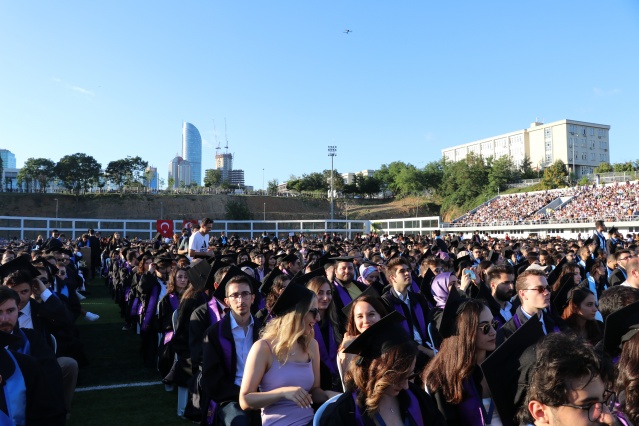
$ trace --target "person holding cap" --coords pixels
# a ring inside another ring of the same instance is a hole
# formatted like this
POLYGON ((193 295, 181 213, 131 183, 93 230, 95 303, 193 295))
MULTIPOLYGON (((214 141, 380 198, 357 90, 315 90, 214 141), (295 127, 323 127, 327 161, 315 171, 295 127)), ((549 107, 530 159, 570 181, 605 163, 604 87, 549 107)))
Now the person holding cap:
POLYGON ((284 290, 273 306, 271 313, 274 317, 264 328, 261 339, 252 346, 247 358, 239 396, 240 405, 243 410, 262 409, 262 426, 307 425, 313 418, 312 404, 321 404, 327 400, 327 393, 320 388, 320 356, 318 344, 314 337, 314 327, 319 318, 318 302, 315 293, 298 284, 289 284, 284 290))
POLYGON ((412 383, 418 350, 415 343, 400 324, 403 318, 398 312, 392 312, 362 332, 344 351, 357 356, 351 363, 345 379, 346 391, 333 403, 326 406, 323 412, 317 415, 320 425, 407 425, 411 426, 432 425, 445 425, 444 420, 429 396, 412 383))

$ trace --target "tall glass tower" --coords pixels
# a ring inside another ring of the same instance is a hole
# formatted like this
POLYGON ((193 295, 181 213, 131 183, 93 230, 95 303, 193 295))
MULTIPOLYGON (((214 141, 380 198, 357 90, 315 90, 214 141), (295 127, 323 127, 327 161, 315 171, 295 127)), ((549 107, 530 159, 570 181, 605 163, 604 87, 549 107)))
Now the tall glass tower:
POLYGON ((191 166, 191 182, 195 182, 198 185, 202 185, 202 140, 198 129, 190 123, 184 121, 183 125, 182 136, 182 155, 183 159, 189 162, 191 166))

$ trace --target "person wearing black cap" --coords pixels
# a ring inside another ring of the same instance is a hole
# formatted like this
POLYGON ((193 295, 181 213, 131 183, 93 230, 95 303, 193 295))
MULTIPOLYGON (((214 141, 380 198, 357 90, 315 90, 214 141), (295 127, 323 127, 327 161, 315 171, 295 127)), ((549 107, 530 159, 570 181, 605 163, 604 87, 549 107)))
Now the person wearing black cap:
POLYGON ((224 301, 230 308, 230 313, 213 326, 208 328, 204 339, 201 383, 204 396, 209 403, 209 411, 207 415, 213 418, 213 424, 220 425, 249 426, 260 423, 258 411, 242 410, 239 405, 239 391, 249 351, 254 342, 259 339, 260 321, 252 316, 250 309, 255 296, 250 280, 242 275, 235 275, 227 279, 228 273, 220 287, 224 287, 225 295, 224 301))
POLYGON ((497 324, 487 306, 481 301, 474 299, 461 299, 450 297, 447 302, 442 315, 439 331, 443 340, 438 352, 425 369, 422 376, 426 388, 436 401, 440 410, 450 425, 490 425, 493 418, 498 418, 499 413, 495 412, 490 393, 479 367, 489 353, 496 349, 496 330, 497 324))
POLYGON ((609 234, 609 238, 606 242, 605 250, 607 255, 614 254, 619 247, 623 246, 623 241, 617 228, 614 226, 609 229, 608 234, 609 234))
POLYGON ((54 249, 60 248, 64 245, 63 244, 60 240, 60 235, 59 230, 55 229, 51 231, 51 236, 44 244, 43 249, 53 250, 54 249))
POLYGON ((319 317, 319 312, 317 298, 313 292, 298 284, 290 284, 284 290, 274 305, 272 311, 274 318, 264 328, 261 339, 255 342, 248 355, 240 391, 240 404, 242 409, 262 409, 262 426, 281 424, 284 416, 287 425, 308 425, 313 417, 312 405, 325 402, 328 394, 320 388, 320 355, 318 345, 314 337, 314 326, 319 317))
POLYGON ((577 337, 569 334, 557 333, 545 337, 535 348, 535 364, 532 368, 525 401, 517 416, 522 424, 529 424, 555 426, 567 425, 576 426, 630 424, 626 422, 616 423, 617 419, 621 420, 622 413, 615 419, 611 413, 614 408, 616 400, 616 394, 607 389, 607 384, 613 379, 609 373, 610 370, 591 345, 585 343, 577 337))
POLYGON ((335 302, 338 309, 341 309, 365 291, 367 286, 354 280, 355 275, 353 263, 351 257, 335 257, 329 259, 335 262, 335 278, 334 283, 337 295, 335 302))
POLYGON ((512 318, 498 331, 497 340, 498 345, 513 334, 524 323, 533 315, 537 315, 540 319, 541 326, 544 334, 561 331, 551 316, 544 310, 550 306, 550 289, 545 275, 541 270, 525 270, 517 279, 515 288, 521 304, 516 310, 512 318))
POLYGON ((287 254, 280 257, 280 268, 283 273, 292 277, 296 275, 302 268, 301 263, 299 257, 295 254, 287 254))
POLYGON ((402 319, 400 314, 393 312, 374 324, 357 337, 344 351, 359 357, 351 363, 346 378, 346 392, 333 403, 328 404, 317 420, 320 425, 361 425, 398 424, 414 426, 421 425, 445 425, 444 420, 430 397, 412 383, 418 350, 415 343, 399 323, 402 319))

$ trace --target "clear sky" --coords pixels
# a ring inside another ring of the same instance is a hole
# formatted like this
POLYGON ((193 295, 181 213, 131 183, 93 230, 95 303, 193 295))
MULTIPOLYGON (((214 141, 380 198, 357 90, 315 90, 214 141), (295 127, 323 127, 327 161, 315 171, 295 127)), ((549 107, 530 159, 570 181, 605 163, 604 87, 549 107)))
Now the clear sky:
POLYGON ((203 137, 203 169, 215 167, 216 139, 225 146, 224 122, 226 118, 229 152, 235 153, 234 168, 244 169, 246 184, 259 189, 267 181, 331 168, 326 146, 337 145, 336 169, 341 172, 374 169, 397 159, 420 166, 440 158, 442 148, 528 127, 537 118, 546 122, 568 119, 610 124, 611 162, 639 159, 639 4, 636 0, 436 1, 303 1, 158 1, 0 1, 0 146, 16 154, 18 168, 30 157, 44 157, 57 161, 64 155, 82 152, 94 156, 105 168, 109 161, 138 155, 155 167, 166 181, 169 161, 181 150, 181 121, 194 123, 203 137))

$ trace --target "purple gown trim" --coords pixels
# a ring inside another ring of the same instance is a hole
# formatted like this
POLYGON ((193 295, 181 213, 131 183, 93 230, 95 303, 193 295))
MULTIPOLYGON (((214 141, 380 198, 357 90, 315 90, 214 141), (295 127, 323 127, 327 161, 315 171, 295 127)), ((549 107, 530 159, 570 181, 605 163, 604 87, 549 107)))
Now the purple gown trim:
MULTIPOLYGON (((406 391, 410 399, 410 403, 408 409, 408 415, 413 421, 417 425, 422 425, 424 424, 420 406, 419 402, 413 393, 408 388, 406 391)), ((357 402, 357 394, 355 390, 352 393, 352 397, 354 402, 355 410, 355 420, 356 426, 364 426, 361 414, 357 402)))
POLYGON ((329 341, 327 346, 323 334, 322 334, 318 323, 315 323, 314 328, 314 332, 315 338, 318 343, 320 354, 320 358, 329 369, 332 375, 335 376, 339 375, 339 371, 337 365, 337 346, 335 340, 332 326, 328 323, 328 337, 329 341))
POLYGON ((335 282, 334 281, 334 285, 336 289, 342 303, 344 307, 351 303, 352 299, 346 290, 339 283, 335 282))

